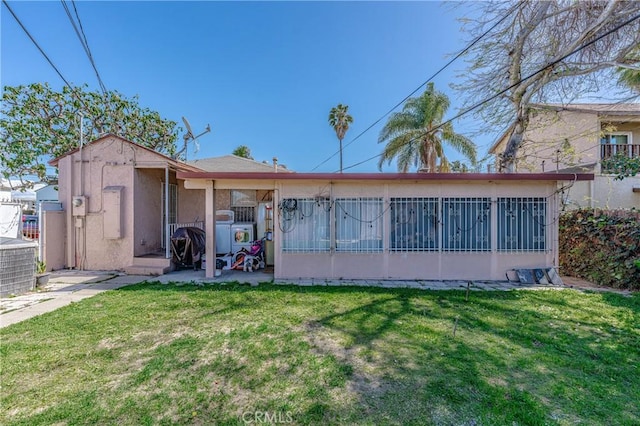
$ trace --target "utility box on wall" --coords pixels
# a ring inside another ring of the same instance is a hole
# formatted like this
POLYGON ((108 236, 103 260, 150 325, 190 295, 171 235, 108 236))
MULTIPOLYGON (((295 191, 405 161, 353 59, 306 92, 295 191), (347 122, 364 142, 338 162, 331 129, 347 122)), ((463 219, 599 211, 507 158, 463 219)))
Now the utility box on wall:
POLYGON ((73 216, 77 217, 80 216, 86 216, 87 204, 87 197, 83 196, 74 196, 72 202, 72 212, 73 216))
POLYGON ((109 186, 104 188, 102 192, 103 198, 103 234, 105 239, 119 239, 123 237, 123 223, 122 219, 123 215, 123 201, 122 199, 124 186, 109 186))

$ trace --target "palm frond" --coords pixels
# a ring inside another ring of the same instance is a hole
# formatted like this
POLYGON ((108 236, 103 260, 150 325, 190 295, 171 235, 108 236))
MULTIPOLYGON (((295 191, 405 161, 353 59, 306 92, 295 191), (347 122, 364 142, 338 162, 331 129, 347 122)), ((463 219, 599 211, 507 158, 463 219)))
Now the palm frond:
POLYGON ((447 143, 471 160, 474 165, 476 161, 476 148, 472 141, 454 132, 451 123, 447 123, 441 126, 445 115, 450 105, 450 100, 445 94, 436 90, 433 83, 429 83, 423 93, 415 98, 409 98, 405 103, 401 112, 393 113, 380 133, 378 143, 386 142, 378 164, 379 169, 385 162, 390 163, 392 159, 396 158, 399 170, 407 171, 412 164, 420 169, 423 167, 430 172, 435 172, 437 168, 444 170, 450 170, 450 165, 444 154, 443 144, 447 143))

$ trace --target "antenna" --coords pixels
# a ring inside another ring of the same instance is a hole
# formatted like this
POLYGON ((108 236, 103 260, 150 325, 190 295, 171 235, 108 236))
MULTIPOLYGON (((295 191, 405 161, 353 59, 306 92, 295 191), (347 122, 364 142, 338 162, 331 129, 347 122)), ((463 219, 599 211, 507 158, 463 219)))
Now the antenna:
POLYGON ((186 133, 184 137, 186 141, 187 140, 190 138, 193 138, 193 134, 191 126, 189 122, 186 118, 187 117, 182 116, 182 120, 187 130, 187 135, 186 133))
POLYGON ((187 159, 187 145, 189 141, 193 141, 196 147, 196 153, 199 149, 199 145, 197 141, 198 138, 211 131, 210 125, 208 123, 206 128, 203 132, 196 136, 194 136, 191 125, 190 124, 186 117, 182 116, 182 120, 185 125, 187 132, 183 137, 184 141, 184 145, 181 151, 176 154, 176 158, 179 158, 182 153, 184 153, 184 161, 188 160, 187 159))

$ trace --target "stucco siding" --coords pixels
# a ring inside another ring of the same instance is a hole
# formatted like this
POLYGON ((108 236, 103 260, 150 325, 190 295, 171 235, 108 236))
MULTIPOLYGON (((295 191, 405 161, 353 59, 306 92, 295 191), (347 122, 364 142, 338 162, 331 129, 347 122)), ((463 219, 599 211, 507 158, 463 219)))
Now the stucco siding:
MULTIPOLYGON (((59 199, 65 212, 65 235, 66 245, 65 266, 86 269, 106 270, 123 269, 131 265, 135 256, 157 251, 161 244, 161 183, 164 179, 167 160, 162 156, 113 136, 107 136, 59 159, 59 199), (73 196, 84 196, 86 201, 85 215, 74 215, 73 196), (119 210, 113 205, 106 205, 107 194, 115 190, 119 195, 119 210), (108 230, 113 238, 105 238, 105 227, 117 226, 108 230), (110 214, 109 219, 115 218, 116 222, 105 221, 105 211, 110 214)), ((175 172, 171 171, 171 178, 175 182, 175 172)))
MULTIPOLYGON (((133 254, 134 230, 134 167, 129 164, 115 164, 111 165, 105 164, 104 169, 109 168, 101 180, 91 181, 89 188, 85 190, 85 194, 89 199, 90 208, 86 217, 86 257, 84 261, 84 269, 94 269, 98 270, 111 269, 120 269, 130 264, 133 254), (106 239, 104 233, 104 211, 106 207, 104 203, 103 190, 108 187, 122 187, 120 203, 121 217, 121 239, 106 239)), ((93 161, 90 168, 103 169, 101 164, 93 161)), ((84 236, 81 228, 77 232, 78 237, 84 242, 84 236)), ((79 252, 83 251, 80 243, 79 252)))
MULTIPOLYGON (((340 252, 333 249, 318 253, 299 253, 284 251, 282 240, 285 236, 281 226, 276 226, 275 248, 276 254, 275 279, 298 279, 303 278, 326 279, 405 279, 418 280, 449 279, 472 280, 506 280, 506 272, 516 268, 528 268, 550 266, 557 266, 557 219, 556 182, 481 182, 468 180, 449 182, 345 182, 333 183, 321 181, 297 182, 281 182, 277 184, 277 201, 288 198, 312 198, 323 197, 333 199, 331 225, 335 236, 336 206, 335 201, 344 198, 382 198, 384 209, 381 223, 382 247, 379 252, 367 253, 340 252), (391 222, 390 203, 393 198, 428 197, 441 201, 446 198, 472 199, 487 198, 491 200, 491 245, 489 251, 465 252, 448 251, 442 247, 433 251, 413 252, 391 251, 391 222), (545 227, 546 249, 538 252, 502 252, 497 250, 497 200, 502 197, 536 197, 546 199, 547 211, 545 227)), ((276 225, 280 224, 283 218, 276 214, 276 225)))
POLYGON ((159 251, 161 249, 162 239, 162 182, 164 178, 164 171, 160 169, 134 169, 135 182, 133 187, 135 191, 133 211, 133 224, 135 236, 134 241, 134 256, 139 256, 159 251))
POLYGON ((48 271, 61 269, 65 267, 65 242, 66 220, 65 211, 42 211, 42 227, 43 231, 40 236, 42 248, 42 256, 47 266, 48 271))
POLYGON ((576 182, 567 192, 567 208, 591 208, 614 209, 623 208, 627 209, 632 208, 640 208, 640 192, 633 192, 633 188, 640 188, 640 176, 628 177, 622 180, 616 180, 611 176, 600 176, 596 175, 593 182, 576 182))
POLYGON ((519 172, 537 172, 559 170, 581 164, 593 163, 599 161, 599 151, 600 123, 597 115, 590 113, 571 111, 538 111, 531 118, 522 146, 518 154, 518 160, 517 167, 519 172))
POLYGON ((205 215, 205 190, 186 190, 184 187, 184 181, 178 179, 178 222, 183 223, 188 223, 198 221, 204 221, 205 215))

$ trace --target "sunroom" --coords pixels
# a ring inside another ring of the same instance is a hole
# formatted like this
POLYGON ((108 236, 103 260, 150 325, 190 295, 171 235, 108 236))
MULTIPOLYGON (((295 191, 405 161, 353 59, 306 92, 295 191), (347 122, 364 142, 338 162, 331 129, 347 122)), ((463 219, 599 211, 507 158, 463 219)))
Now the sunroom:
MULTIPOLYGON (((232 188, 249 188, 273 191, 274 221, 273 243, 274 249, 274 279, 294 279, 463 280, 502 280, 512 270, 522 268, 558 267, 558 219, 564 182, 569 186, 575 181, 593 179, 593 175, 557 174, 396 174, 214 173, 181 172, 178 177, 185 180, 185 188, 206 190, 207 229, 215 229, 215 190, 232 188)), ((215 253, 215 237, 207 233, 207 253, 215 253)), ((207 276, 213 276, 215 270, 207 262, 207 276)))

